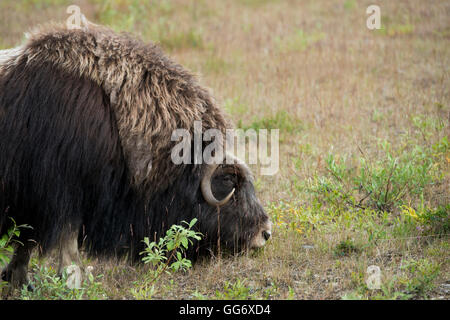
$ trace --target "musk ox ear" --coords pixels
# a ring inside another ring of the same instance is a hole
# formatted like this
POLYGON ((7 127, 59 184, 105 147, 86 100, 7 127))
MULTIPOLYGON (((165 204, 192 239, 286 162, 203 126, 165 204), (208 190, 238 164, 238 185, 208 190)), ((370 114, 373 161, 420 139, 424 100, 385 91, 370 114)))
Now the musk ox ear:
POLYGON ((253 175, 250 169, 245 162, 231 154, 227 153, 226 158, 226 164, 227 164, 235 168, 238 174, 245 179, 252 182, 254 181, 253 175))

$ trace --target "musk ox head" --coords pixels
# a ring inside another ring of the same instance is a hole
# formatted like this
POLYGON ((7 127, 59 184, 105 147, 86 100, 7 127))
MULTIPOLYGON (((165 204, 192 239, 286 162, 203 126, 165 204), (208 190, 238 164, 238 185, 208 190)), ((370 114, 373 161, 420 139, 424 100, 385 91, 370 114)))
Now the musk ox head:
POLYGON ((262 247, 271 236, 271 230, 272 224, 268 217, 255 193, 253 176, 246 164, 237 159, 234 159, 235 164, 209 165, 205 166, 201 182, 201 191, 204 201, 202 204, 204 215, 203 213, 201 222, 203 227, 208 234, 216 232, 220 242, 224 244, 226 248, 230 249, 235 252, 250 248, 257 248, 262 247))

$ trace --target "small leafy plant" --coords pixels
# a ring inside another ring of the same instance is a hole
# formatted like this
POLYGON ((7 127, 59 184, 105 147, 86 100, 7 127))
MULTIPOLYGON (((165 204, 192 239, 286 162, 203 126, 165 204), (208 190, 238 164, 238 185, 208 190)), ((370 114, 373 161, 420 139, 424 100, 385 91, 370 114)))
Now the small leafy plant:
POLYGON ((155 279, 166 271, 171 270, 173 271, 186 270, 191 267, 191 261, 181 256, 182 254, 188 248, 189 244, 193 244, 191 239, 200 240, 202 234, 191 229, 197 221, 195 218, 189 223, 182 221, 189 226, 186 228, 180 225, 174 225, 166 232, 166 236, 160 238, 158 243, 154 242, 150 242, 148 237, 145 237, 143 241, 146 246, 145 250, 139 254, 144 255, 142 261, 146 264, 150 263, 154 267, 156 267, 155 279))
POLYGON ((24 245, 20 241, 16 239, 20 236, 20 229, 27 228, 32 228, 28 225, 24 224, 18 226, 13 218, 10 218, 12 225, 9 229, 6 234, 3 235, 0 239, 0 266, 8 264, 10 260, 10 256, 11 256, 14 250, 14 244, 20 245, 24 245))
POLYGON ((216 298, 224 300, 246 300, 251 298, 251 294, 250 290, 245 284, 245 280, 241 282, 240 278, 237 281, 233 283, 228 281, 226 281, 223 288, 223 292, 216 290, 216 298))
MULTIPOLYGON (((22 243, 16 239, 20 234, 20 228, 31 228, 27 225, 20 225, 18 226, 13 218, 9 218, 12 222, 12 226, 8 230, 0 239, 0 271, 10 262, 10 258, 13 253, 14 249, 14 245, 22 245, 22 243)), ((7 283, 0 278, 0 294, 7 283)))
MULTIPOLYGON (((14 219, 10 217, 12 224, 8 230, 0 239, 0 271, 9 263, 12 255, 14 251, 14 245, 24 245, 17 239, 20 235, 20 229, 27 228, 31 228, 31 226, 25 224, 21 225, 17 225, 14 219)), ((0 278, 0 292, 1 294, 3 289, 8 284, 0 278)))
POLYGON ((155 292, 155 283, 162 274, 167 273, 188 270, 192 265, 191 261, 183 256, 188 247, 193 244, 193 240, 201 240, 201 233, 191 230, 197 221, 195 218, 189 223, 182 221, 188 226, 177 225, 173 225, 166 233, 165 237, 161 237, 158 242, 150 242, 149 238, 145 237, 143 241, 146 247, 140 254, 143 255, 142 261, 146 264, 151 264, 152 267, 143 283, 140 283, 137 288, 130 289, 133 296, 139 299, 150 299, 155 292))

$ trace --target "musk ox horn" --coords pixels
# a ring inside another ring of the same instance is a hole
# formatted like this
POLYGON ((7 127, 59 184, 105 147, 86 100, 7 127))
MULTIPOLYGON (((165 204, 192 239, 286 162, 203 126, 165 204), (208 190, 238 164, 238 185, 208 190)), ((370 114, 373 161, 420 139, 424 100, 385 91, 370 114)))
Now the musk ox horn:
POLYGON ((235 188, 223 199, 219 201, 215 197, 212 192, 211 181, 211 179, 214 173, 218 166, 218 164, 209 164, 211 165, 207 165, 207 167, 201 182, 201 190, 204 198, 207 202, 208 203, 213 206, 221 206, 227 203, 235 192, 235 188))
MULTIPOLYGON (((219 164, 209 164, 206 169, 201 182, 201 190, 204 198, 210 205, 215 206, 221 206, 227 203, 231 198, 235 191, 235 187, 223 200, 217 200, 212 192, 211 180, 213 175, 219 164)), ((250 174, 250 172, 246 165, 242 161, 235 157, 231 155, 227 155, 227 157, 232 159, 234 164, 241 169, 243 174, 246 176, 250 174)))

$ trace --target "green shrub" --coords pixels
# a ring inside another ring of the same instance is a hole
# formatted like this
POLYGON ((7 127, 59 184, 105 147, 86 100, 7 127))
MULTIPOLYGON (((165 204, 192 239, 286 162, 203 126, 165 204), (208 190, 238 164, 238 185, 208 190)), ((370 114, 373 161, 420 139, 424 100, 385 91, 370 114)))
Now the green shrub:
POLYGON ((133 296, 138 299, 151 299, 156 290, 155 283, 162 274, 167 273, 188 270, 192 265, 191 261, 183 257, 183 253, 188 249, 189 245, 193 243, 192 239, 200 240, 202 234, 191 229, 198 220, 194 218, 190 223, 183 221, 182 223, 186 224, 187 228, 180 225, 173 225, 166 233, 165 237, 161 237, 158 242, 150 242, 149 238, 145 237, 143 241, 146 247, 140 254, 143 255, 142 261, 146 264, 150 264, 152 267, 146 275, 144 281, 135 282, 135 287, 130 290, 133 296))
POLYGON ((396 157, 390 149, 390 145, 385 141, 381 144, 385 152, 385 157, 375 162, 370 162, 364 157, 360 159, 361 163, 359 173, 354 180, 354 185, 358 186, 361 192, 367 195, 367 204, 381 211, 392 211, 393 208, 402 205, 407 197, 420 197, 423 193, 425 186, 429 185, 434 182, 430 173, 433 163, 433 159, 429 151, 421 146, 417 145, 410 151, 403 151, 396 157))
POLYGON ((323 176, 316 178, 309 190, 317 199, 331 204, 340 208, 350 206, 358 208, 373 208, 381 212, 386 211, 391 212, 411 200, 419 199, 423 196, 425 188, 441 178, 437 169, 433 149, 416 145, 412 148, 405 148, 393 151, 389 143, 385 141, 381 143, 381 147, 384 152, 384 156, 374 161, 364 156, 359 158, 359 168, 349 166, 345 158, 338 160, 335 155, 329 154, 326 159, 326 167, 327 173, 323 176))
POLYGON ((191 229, 198 220, 194 218, 190 223, 183 221, 188 227, 188 229, 180 225, 174 225, 166 232, 166 236, 160 238, 158 243, 154 242, 150 242, 148 237, 145 237, 143 241, 146 246, 145 250, 139 254, 144 255, 142 261, 146 264, 150 264, 156 268, 156 278, 164 272, 170 270, 174 271, 185 270, 191 267, 191 262, 185 258, 182 257, 182 253, 188 249, 189 244, 193 244, 191 239, 200 240, 201 238, 201 234, 191 229))

